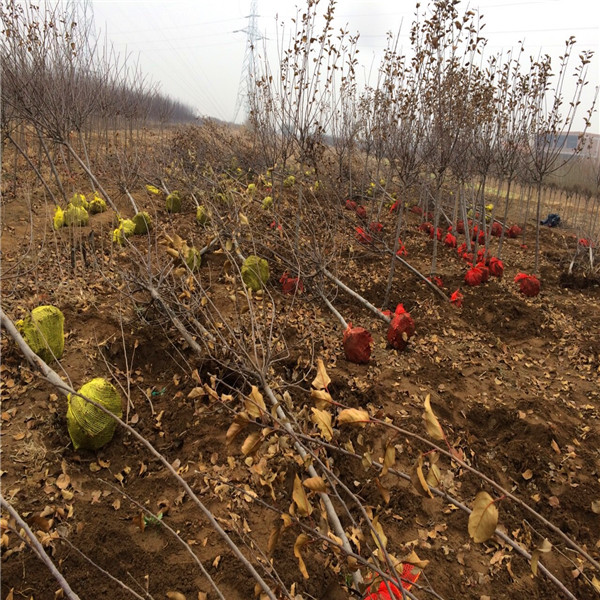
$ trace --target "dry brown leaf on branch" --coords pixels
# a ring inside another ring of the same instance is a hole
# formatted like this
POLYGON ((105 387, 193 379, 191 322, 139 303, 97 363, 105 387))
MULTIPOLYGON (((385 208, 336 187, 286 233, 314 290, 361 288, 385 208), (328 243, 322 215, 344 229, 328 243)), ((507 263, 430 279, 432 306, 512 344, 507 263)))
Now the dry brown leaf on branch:
POLYGON ((303 485, 309 490, 321 493, 326 493, 327 489, 326 482, 320 476, 316 476, 307 479, 303 481, 303 485))
POLYGON ((374 541, 378 548, 381 553, 381 556, 383 556, 383 552, 387 545, 388 540, 383 530, 382 526, 379 522, 379 518, 377 515, 372 521, 372 525, 371 534, 374 541))
POLYGON ((365 423, 370 421, 370 417, 368 412, 366 410, 350 408, 351 409, 343 409, 338 415, 338 423, 343 425, 343 423, 364 425, 365 423))
POLYGON ((600 580, 595 576, 594 575, 591 581, 592 586, 599 595, 600 593, 600 580))
POLYGON ((423 418, 425 422, 426 429, 428 433, 433 439, 438 440, 444 440, 445 438, 443 431, 440 424, 431 407, 430 402, 430 395, 427 395, 424 402, 424 406, 425 410, 423 414, 423 418))
POLYGON ((389 504, 391 497, 390 490, 383 485, 379 479, 380 478, 375 478, 375 482, 379 492, 383 499, 386 504, 389 504))
POLYGON ((308 580, 309 576, 304 561, 301 554, 301 550, 308 544, 309 540, 308 536, 302 532, 297 538, 294 545, 294 554, 298 560, 299 564, 299 568, 304 578, 308 580))
POLYGON ((266 412, 266 406, 262 395, 256 386, 252 386, 250 396, 244 399, 244 403, 246 411, 252 418, 256 419, 260 419, 262 415, 266 412))
POLYGON ((591 502, 591 506, 592 512, 594 512, 596 514, 600 514, 600 500, 595 500, 591 502))
POLYGON ((179 592, 175 591, 170 591, 166 593, 167 598, 170 600, 186 600, 186 599, 185 595, 179 592))
POLYGON ((426 480, 427 484, 431 487, 435 487, 435 488, 439 487, 441 480, 441 471, 437 464, 432 463, 427 474, 426 480))
POLYGON ((423 456, 419 455, 411 471, 411 481, 415 489, 420 495, 433 498, 433 495, 430 490, 422 470, 423 464, 423 456))
POLYGON ((392 468, 395 464, 396 459, 395 448, 394 444, 388 441, 385 451, 383 463, 383 468, 381 474, 382 476, 387 474, 390 468, 392 468))
POLYGON ((311 398, 315 400, 316 408, 323 409, 329 405, 333 404, 333 399, 329 393, 325 390, 316 390, 312 389, 311 392, 311 398))
POLYGON ((255 453, 259 449, 263 439, 261 432, 252 432, 246 439, 243 444, 241 449, 244 455, 248 456, 255 453))
POLYGON ((498 522, 498 510, 492 497, 486 492, 482 491, 477 494, 473 505, 473 509, 468 521, 468 530, 469 534, 476 543, 481 543, 486 541, 494 535, 498 522))
POLYGON ((534 575, 537 575, 538 562, 542 553, 549 553, 552 548, 552 544, 546 537, 539 546, 534 549, 531 556, 531 570, 534 575))
POLYGON ((312 414, 311 418, 312 422, 317 425, 324 439, 331 441, 333 437, 333 430, 331 424, 331 415, 328 411, 322 410, 315 408, 311 408, 312 414))
POLYGON ((309 502, 301 481, 297 475, 295 475, 293 490, 293 499, 298 509, 298 513, 302 516, 309 516, 312 512, 312 507, 309 502))
POLYGON ((326 390, 331 381, 331 380, 327 373, 322 359, 317 359, 317 375, 312 383, 312 387, 318 390, 326 390))
POLYGON ((270 532, 267 548, 267 553, 269 557, 272 555, 277 545, 283 526, 280 522, 276 522, 270 532))

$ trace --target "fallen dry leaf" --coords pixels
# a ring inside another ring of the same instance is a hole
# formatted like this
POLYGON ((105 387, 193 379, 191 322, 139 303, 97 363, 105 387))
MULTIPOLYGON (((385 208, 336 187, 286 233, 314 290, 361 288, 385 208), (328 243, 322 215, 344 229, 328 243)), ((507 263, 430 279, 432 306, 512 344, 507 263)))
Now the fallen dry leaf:
POLYGON ((293 488, 293 499, 297 507, 298 511, 301 516, 309 516, 312 512, 312 507, 309 502, 306 493, 298 476, 299 475, 295 475, 294 483, 293 488))
POLYGON ((327 493, 327 487, 325 481, 320 476, 316 476, 307 479, 303 481, 303 485, 309 490, 321 493, 327 493))
POLYGON ((302 532, 297 538, 294 545, 294 554, 298 560, 299 564, 299 568, 304 578, 308 580, 309 576, 304 561, 301 554, 301 550, 308 544, 309 540, 308 536, 302 532))
POLYGON ((63 490, 67 488, 70 484, 70 476, 65 473, 61 473, 63 474, 59 475, 56 481, 56 486, 61 490, 63 490))
POLYGON ((327 373, 322 359, 317 359, 317 375, 312 383, 312 387, 318 390, 323 390, 327 388, 331 381, 327 373))
POLYGON ((380 478, 375 478, 375 482, 379 492, 381 495, 383 499, 386 504, 389 504, 391 497, 390 490, 383 485, 379 479, 380 478))
POLYGON ((473 505, 473 509, 468 521, 468 530, 469 534, 476 543, 481 543, 486 541, 493 536, 498 523, 498 510, 491 496, 487 492, 483 491, 477 494, 473 505))
POLYGON ((427 395, 424 402, 424 406, 425 410, 423 414, 423 418, 425 422, 426 429, 428 433, 433 439, 438 440, 443 440, 444 436, 443 431, 440 424, 431 407, 430 402, 430 395, 427 395))
POLYGON ((430 561, 428 560, 424 560, 420 559, 414 550, 407 556, 402 558, 402 562, 411 564, 421 569, 425 569, 430 561))

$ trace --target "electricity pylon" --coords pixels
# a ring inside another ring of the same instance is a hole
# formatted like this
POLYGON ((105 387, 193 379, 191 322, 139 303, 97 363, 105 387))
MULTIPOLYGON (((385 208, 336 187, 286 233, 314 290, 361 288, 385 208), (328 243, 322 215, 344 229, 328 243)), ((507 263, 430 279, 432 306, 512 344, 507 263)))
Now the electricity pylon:
POLYGON ((250 13, 245 17, 249 20, 246 28, 234 31, 234 33, 238 32, 242 32, 246 33, 246 48, 241 73, 233 120, 235 122, 243 104, 246 109, 246 114, 249 114, 249 95, 254 85, 255 71, 255 56, 254 54, 256 45, 262 38, 258 30, 257 0, 251 0, 250 9, 250 13))

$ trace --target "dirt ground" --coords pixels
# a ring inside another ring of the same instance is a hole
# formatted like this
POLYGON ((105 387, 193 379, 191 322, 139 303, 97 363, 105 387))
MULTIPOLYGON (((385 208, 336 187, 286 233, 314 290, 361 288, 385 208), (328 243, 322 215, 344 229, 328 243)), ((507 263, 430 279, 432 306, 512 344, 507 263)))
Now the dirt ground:
MULTIPOLYGON (((465 461, 529 505, 600 561, 600 282, 566 272, 576 244, 568 225, 541 231, 541 293, 533 299, 522 296, 513 280, 519 271, 531 272, 535 230, 529 223, 524 249, 516 238, 504 241, 505 277, 473 289, 463 285, 465 266, 454 250, 442 246, 439 271, 446 294, 460 287, 465 297, 462 309, 441 301, 416 276, 398 267, 390 307, 401 301, 416 322, 416 334, 403 353, 386 346, 386 326, 347 296, 338 295, 335 305, 349 321, 370 329, 375 341, 369 365, 353 365, 344 358, 340 325, 309 291, 295 299, 273 292, 282 317, 289 354, 277 367, 291 381, 288 390, 295 407, 309 406, 315 358, 322 357, 332 381, 328 389, 335 401, 353 407, 364 407, 402 428, 424 435, 423 400, 427 394, 452 447, 461 451, 465 461)), ((286 513, 291 503, 294 475, 301 470, 282 449, 265 448, 250 466, 241 451, 242 437, 227 445, 225 436, 233 418, 225 405, 205 395, 189 397, 200 381, 207 382, 216 365, 195 356, 147 299, 138 306, 123 295, 119 268, 126 252, 111 245, 112 212, 92 217, 90 226, 74 234, 76 241, 94 231, 95 245, 88 251, 86 268, 78 251, 72 268, 70 230, 51 231, 51 208, 32 197, 31 214, 24 202, 7 198, 2 208, 2 307, 13 320, 39 304, 52 303, 65 313, 66 349, 58 371, 76 387, 98 374, 122 385, 125 419, 167 458, 250 558, 265 552, 278 514, 240 492, 251 487, 261 499, 286 513), (151 327, 135 311, 155 311, 151 327)), ((255 598, 255 583, 162 464, 129 434, 118 429, 112 442, 97 452, 74 451, 65 425, 66 399, 30 369, 12 341, 2 333, 2 494, 30 524, 80 598, 131 598, 102 568, 146 597, 217 598, 185 547, 158 523, 143 516, 144 507, 157 514, 187 542, 228 600, 255 598)), ((340 453, 332 461, 340 477, 384 523, 389 546, 401 557, 413 550, 428 562, 421 581, 446 599, 545 599, 562 597, 552 583, 498 538, 476 545, 467 533, 467 515, 441 498, 422 498, 409 482, 392 473, 380 476, 374 467, 340 453), (390 491, 387 504, 379 486, 390 491)), ((597 598, 591 580, 600 576, 557 535, 512 500, 498 500, 499 526, 529 552, 548 537, 554 548, 540 559, 579 599, 597 598)), ((351 570, 338 567, 317 541, 302 551, 309 579, 302 577, 293 549, 298 530, 284 529, 271 558, 285 585, 303 598, 333 599, 352 598, 346 585, 351 570)), ((2 598, 59 599, 58 585, 32 551, 11 531, 3 541, 2 598)), ((344 427, 335 430, 336 444, 352 443, 356 451, 381 458, 385 442, 396 445, 396 469, 407 474, 424 446, 408 436, 370 426, 360 430, 344 427)), ((341 278, 368 300, 379 306, 385 287, 389 261, 355 243, 350 235, 341 278)), ((469 506, 480 489, 500 495, 473 474, 442 457, 445 487, 469 506)), ((432 240, 418 230, 419 216, 411 214, 404 239, 410 263, 427 273, 432 240)), ((211 277, 214 296, 228 294, 222 254, 212 253, 202 264, 200 277, 211 277)), ((200 243, 204 234, 182 224, 194 212, 188 205, 181 216, 157 215, 200 243)), ((384 226, 391 229, 393 216, 386 216, 384 226)), ((280 274, 271 273, 274 291, 280 274)), ((145 238, 133 242, 143 248, 145 238)))

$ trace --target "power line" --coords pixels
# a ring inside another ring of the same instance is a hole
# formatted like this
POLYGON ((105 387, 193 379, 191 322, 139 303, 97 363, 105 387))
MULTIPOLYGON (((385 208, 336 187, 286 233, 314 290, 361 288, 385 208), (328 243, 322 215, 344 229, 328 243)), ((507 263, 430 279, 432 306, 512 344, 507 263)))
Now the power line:
POLYGON ((250 12, 247 17, 248 21, 247 27, 237 31, 246 33, 246 49, 243 62, 235 108, 234 111, 233 122, 235 122, 243 104, 246 104, 247 113, 249 113, 249 95, 254 84, 255 76, 255 63, 254 50, 258 41, 263 39, 258 30, 257 0, 251 0, 250 12))

